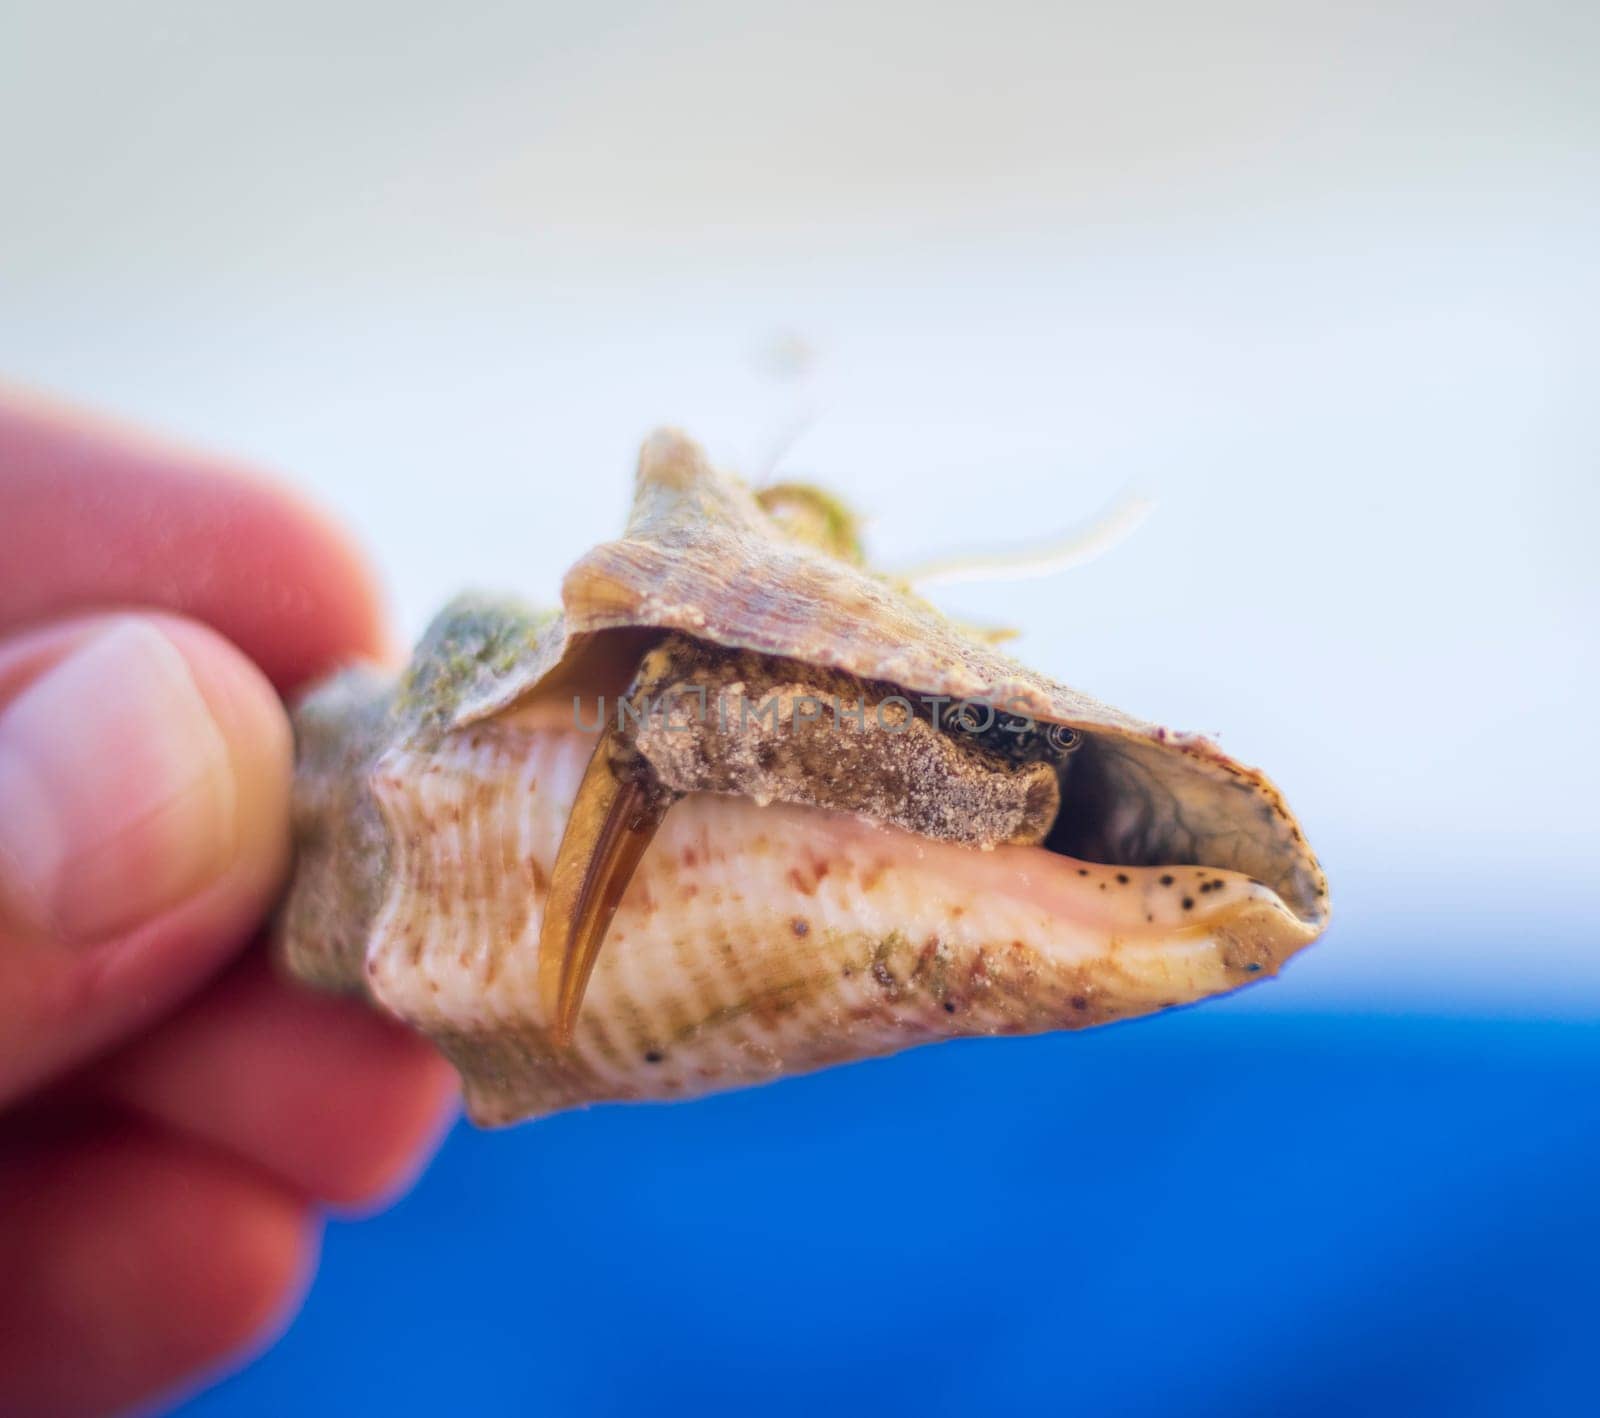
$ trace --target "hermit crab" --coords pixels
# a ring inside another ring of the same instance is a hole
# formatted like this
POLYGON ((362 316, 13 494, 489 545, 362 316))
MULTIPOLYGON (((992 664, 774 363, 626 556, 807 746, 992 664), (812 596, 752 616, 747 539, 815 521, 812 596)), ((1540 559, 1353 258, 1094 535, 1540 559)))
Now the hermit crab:
POLYGON ((644 443, 626 534, 585 554, 565 576, 559 613, 469 596, 439 614, 400 676, 353 666, 315 688, 296 711, 295 876, 279 920, 277 950, 288 971, 309 985, 356 993, 431 1037, 461 1071, 470 1116, 491 1126, 602 1100, 684 1098, 952 1037, 1076 1028, 1158 1011, 1271 975, 1327 924, 1325 876, 1276 788, 1205 739, 1148 725, 1028 670, 864 562, 851 516, 830 496, 798 484, 753 489, 714 468, 691 440, 667 430, 644 443))

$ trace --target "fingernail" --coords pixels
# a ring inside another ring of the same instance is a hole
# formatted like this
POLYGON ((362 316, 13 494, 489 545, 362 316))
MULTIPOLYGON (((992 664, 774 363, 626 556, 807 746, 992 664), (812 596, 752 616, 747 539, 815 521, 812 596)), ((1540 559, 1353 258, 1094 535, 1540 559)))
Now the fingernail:
POLYGON ((114 621, 19 693, 0 713, 0 908, 24 929, 74 943, 92 942, 134 928, 191 896, 217 878, 235 856, 236 786, 225 739, 177 646, 148 621, 128 616, 114 621))

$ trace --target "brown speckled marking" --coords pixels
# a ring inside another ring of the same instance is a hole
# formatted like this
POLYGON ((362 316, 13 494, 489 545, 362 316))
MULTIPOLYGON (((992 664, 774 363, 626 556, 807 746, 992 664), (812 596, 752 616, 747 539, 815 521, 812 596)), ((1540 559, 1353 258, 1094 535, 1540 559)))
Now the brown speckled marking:
POLYGON ((807 870, 805 866, 796 866, 789 869, 787 878, 797 891, 804 895, 809 896, 814 894, 821 878, 807 870))
POLYGON ((860 874, 860 886, 862 891, 869 894, 873 892, 889 868, 889 861, 882 859, 876 860, 860 874))

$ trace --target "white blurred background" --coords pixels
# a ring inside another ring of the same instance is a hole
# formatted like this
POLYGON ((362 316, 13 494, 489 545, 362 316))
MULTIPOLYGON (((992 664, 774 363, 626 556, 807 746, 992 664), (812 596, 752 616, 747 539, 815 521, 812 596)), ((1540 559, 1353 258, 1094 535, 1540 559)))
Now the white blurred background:
POLYGON ((870 514, 873 550, 889 565, 1035 538, 1076 523, 1130 488, 1160 504, 1139 534, 1093 565, 1032 585, 952 588, 937 598, 964 618, 1019 626, 1022 657, 1132 711, 1218 736, 1281 783, 1330 869, 1336 923, 1323 945, 1237 1006, 1593 1013, 1600 1004, 1595 745, 1600 304, 1600 7, 1574 0, 1360 4, 676 4, 19 4, 0 0, 0 371, 258 461, 347 518, 381 566, 407 634, 463 584, 552 596, 567 562, 621 525, 637 440, 657 421, 681 423, 730 464, 826 481, 870 514))

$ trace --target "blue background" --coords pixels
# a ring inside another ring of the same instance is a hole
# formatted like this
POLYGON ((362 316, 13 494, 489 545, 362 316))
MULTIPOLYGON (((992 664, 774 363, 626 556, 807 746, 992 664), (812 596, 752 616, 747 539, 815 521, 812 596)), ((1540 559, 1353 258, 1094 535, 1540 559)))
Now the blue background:
POLYGON ((1590 1412, 1600 1295, 1600 1026, 1579 1023, 1262 1014, 1227 1004, 1074 1036, 958 1043, 687 1106, 596 1109, 489 1135, 460 1126, 417 1192, 378 1220, 330 1227, 322 1273, 301 1320, 267 1358, 193 1403, 191 1418, 286 1411, 557 1414, 1074 1411, 1161 1414, 1590 1412))

